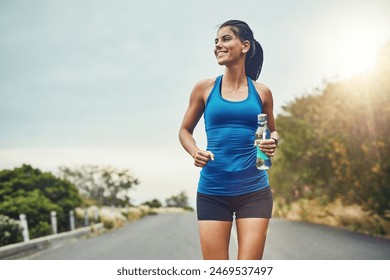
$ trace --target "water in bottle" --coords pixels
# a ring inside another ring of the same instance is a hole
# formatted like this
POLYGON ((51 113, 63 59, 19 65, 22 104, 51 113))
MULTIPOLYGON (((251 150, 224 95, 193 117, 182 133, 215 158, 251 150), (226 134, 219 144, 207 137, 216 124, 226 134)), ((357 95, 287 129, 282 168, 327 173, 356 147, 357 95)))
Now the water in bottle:
POLYGON ((265 153, 260 150, 259 146, 258 146, 261 141, 268 139, 270 139, 270 132, 267 125, 267 115, 265 114, 259 114, 258 117, 258 127, 255 134, 255 144, 257 151, 256 167, 260 170, 268 170, 271 166, 271 159, 265 153))

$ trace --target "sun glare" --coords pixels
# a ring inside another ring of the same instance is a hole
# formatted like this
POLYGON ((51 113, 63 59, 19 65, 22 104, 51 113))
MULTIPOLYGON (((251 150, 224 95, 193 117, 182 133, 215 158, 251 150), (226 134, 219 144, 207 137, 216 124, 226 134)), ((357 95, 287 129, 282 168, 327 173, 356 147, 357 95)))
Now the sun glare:
POLYGON ((347 78, 359 73, 366 72, 372 69, 376 61, 377 49, 374 45, 366 44, 359 42, 355 42, 347 45, 343 51, 339 63, 339 76, 343 78, 347 78))

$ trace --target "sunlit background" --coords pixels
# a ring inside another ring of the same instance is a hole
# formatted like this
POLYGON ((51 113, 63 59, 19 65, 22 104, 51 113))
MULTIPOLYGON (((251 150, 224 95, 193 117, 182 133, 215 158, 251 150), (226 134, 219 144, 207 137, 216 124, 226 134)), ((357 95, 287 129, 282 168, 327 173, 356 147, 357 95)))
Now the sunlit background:
MULTIPOLYGON (((193 167, 192 160, 181 147, 177 135, 192 87, 200 79, 214 77, 224 72, 213 56, 213 42, 218 25, 229 19, 242 19, 252 27, 256 38, 264 48, 265 61, 259 81, 268 85, 273 91, 276 115, 281 112, 282 106, 322 84, 324 80, 342 79, 367 70, 374 65, 377 52, 390 38, 390 1, 382 0, 362 1, 350 0, 312 1, 308 0, 288 1, 180 1, 176 0, 160 1, 102 1, 0 1, 0 169, 10 169, 25 163, 46 171, 56 171, 60 165, 73 166, 84 164, 110 165, 130 169, 141 182, 132 193, 132 203, 138 203, 155 198, 162 199, 185 190, 194 205, 199 169, 193 167)), ((202 119, 195 133, 199 147, 206 146, 202 119)))

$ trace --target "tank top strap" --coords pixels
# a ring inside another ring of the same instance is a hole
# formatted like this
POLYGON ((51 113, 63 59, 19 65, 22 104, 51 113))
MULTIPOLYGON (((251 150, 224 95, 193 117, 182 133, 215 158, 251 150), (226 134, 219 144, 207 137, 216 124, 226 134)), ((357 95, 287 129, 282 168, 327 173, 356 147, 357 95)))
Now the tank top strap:
POLYGON ((257 101, 260 105, 261 109, 262 112, 263 110, 263 104, 259 94, 254 84, 254 80, 253 82, 249 77, 247 77, 248 83, 248 93, 250 96, 250 98, 252 98, 257 101))
POLYGON ((219 94, 219 90, 221 86, 222 76, 224 75, 219 75, 221 76, 218 76, 215 80, 212 90, 210 92, 209 96, 207 97, 206 104, 204 105, 208 106, 207 105, 213 97, 214 96, 217 94, 219 94), (216 92, 218 93, 215 93, 216 92))

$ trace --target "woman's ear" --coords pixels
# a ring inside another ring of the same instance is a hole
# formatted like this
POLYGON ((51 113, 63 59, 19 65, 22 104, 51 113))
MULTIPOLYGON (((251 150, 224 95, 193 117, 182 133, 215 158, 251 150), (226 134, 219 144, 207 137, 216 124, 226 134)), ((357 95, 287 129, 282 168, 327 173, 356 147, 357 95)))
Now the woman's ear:
POLYGON ((247 53, 250 49, 250 42, 247 40, 245 40, 242 45, 243 46, 242 51, 242 53, 247 53))

